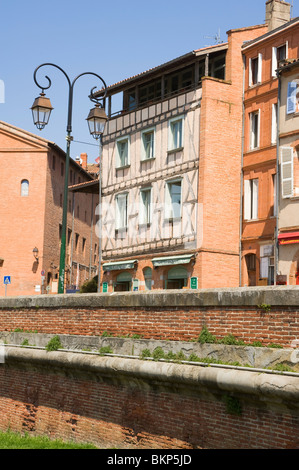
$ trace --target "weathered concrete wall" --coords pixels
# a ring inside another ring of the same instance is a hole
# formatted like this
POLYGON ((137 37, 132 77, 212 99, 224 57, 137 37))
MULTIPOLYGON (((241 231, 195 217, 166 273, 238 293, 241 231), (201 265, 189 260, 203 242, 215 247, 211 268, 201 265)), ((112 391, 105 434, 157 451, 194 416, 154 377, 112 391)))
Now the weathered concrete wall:
MULTIPOLYGON (((253 367, 259 369, 275 369, 279 365, 287 366, 295 372, 299 372, 299 349, 287 348, 274 348, 217 344, 213 344, 193 342, 124 338, 103 337, 97 336, 65 335, 58 335, 63 349, 78 352, 90 352, 99 353, 102 348, 109 348, 111 355, 140 358, 145 350, 149 350, 153 354, 156 348, 161 348, 166 356, 170 351, 174 354, 182 353, 185 357, 185 362, 192 360, 192 355, 196 355, 197 358, 220 361, 224 364, 238 363, 242 367, 253 367)), ((0 341, 9 346, 16 346, 40 348, 45 348, 49 341, 53 338, 53 334, 46 334, 19 332, 0 332, 0 341)))
POLYGON ((249 448, 299 448, 299 377, 264 373, 257 371, 238 371, 230 369, 145 361, 60 351, 50 352, 25 348, 5 347, 5 363, 0 366, 0 428, 60 438, 92 442, 99 446, 110 446, 136 448, 249 448))

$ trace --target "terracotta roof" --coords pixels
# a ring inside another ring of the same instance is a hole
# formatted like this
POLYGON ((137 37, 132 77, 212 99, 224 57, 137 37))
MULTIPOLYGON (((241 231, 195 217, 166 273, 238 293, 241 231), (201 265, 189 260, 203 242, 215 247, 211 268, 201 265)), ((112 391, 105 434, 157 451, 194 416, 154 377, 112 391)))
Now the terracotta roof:
POLYGON ((269 38, 274 35, 294 25, 299 22, 299 17, 297 17, 281 26, 278 27, 252 40, 244 42, 243 46, 242 47, 243 50, 249 47, 269 38))

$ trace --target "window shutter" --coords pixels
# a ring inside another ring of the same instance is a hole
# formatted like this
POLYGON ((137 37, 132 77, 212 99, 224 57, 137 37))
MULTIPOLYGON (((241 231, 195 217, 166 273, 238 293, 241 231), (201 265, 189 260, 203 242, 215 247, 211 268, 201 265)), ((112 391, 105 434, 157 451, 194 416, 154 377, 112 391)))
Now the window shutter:
POLYGON ((258 179, 253 179, 252 182, 252 219, 258 219, 258 179))
POLYGON ((289 198, 293 196, 293 151, 292 147, 281 147, 281 171, 282 179, 281 177, 282 191, 282 198, 289 198))
POLYGON ((262 55, 260 52, 258 55, 258 83, 261 83, 262 81, 262 55))
POLYGON ((244 219, 246 220, 250 220, 251 218, 251 185, 250 180, 245 180, 244 183, 244 219))
POLYGON ((272 77, 276 77, 277 61, 277 48, 273 47, 272 50, 272 77))
POLYGON ((249 62, 249 86, 252 86, 252 60, 250 57, 249 62))
POLYGON ((271 142, 272 144, 276 143, 277 139, 277 118, 278 118, 277 114, 278 112, 277 105, 278 104, 274 103, 272 105, 272 117, 271 136, 271 142))

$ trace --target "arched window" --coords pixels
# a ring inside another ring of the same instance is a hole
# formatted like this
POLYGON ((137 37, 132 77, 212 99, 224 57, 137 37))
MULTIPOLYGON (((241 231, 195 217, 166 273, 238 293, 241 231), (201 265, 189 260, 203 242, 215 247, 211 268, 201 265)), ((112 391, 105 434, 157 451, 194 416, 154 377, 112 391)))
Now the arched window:
POLYGON ((151 290, 152 286, 152 269, 149 267, 145 268, 144 268, 143 272, 145 281, 145 290, 151 290))
POLYGON ((21 181, 21 197, 27 197, 29 194, 29 181, 25 179, 21 181))

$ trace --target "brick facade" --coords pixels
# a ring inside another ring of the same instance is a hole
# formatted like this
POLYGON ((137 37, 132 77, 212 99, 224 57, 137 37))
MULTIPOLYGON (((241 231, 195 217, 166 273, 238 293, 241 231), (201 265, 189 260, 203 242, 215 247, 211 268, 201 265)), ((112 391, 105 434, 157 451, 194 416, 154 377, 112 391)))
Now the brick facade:
MULTIPOLYGON (((4 276, 11 276, 11 284, 7 286, 7 295, 31 295, 45 293, 49 285, 50 293, 56 290, 59 265, 60 237, 60 226, 62 222, 62 211, 64 184, 65 153, 55 145, 37 136, 3 122, 0 122, 0 193, 1 197, 0 214, 1 225, 0 230, 0 295, 4 297, 5 289, 3 282, 4 276), (22 181, 29 185, 28 193, 22 194, 22 181), (38 248, 38 263, 33 255, 34 247, 38 248), (40 275, 44 271, 44 281, 40 275)), ((90 276, 90 266, 93 275, 97 272, 98 253, 95 247, 98 243, 91 229, 95 217, 91 202, 92 195, 75 195, 73 199, 70 192, 68 204, 68 216, 66 266, 66 285, 73 284, 79 286, 90 276), (76 234, 78 234, 78 242, 76 247, 76 234), (72 280, 70 267, 72 263, 72 280), (86 244, 83 248, 83 238, 86 244)), ((91 181, 92 177, 71 159, 69 177, 74 181, 91 181)))

